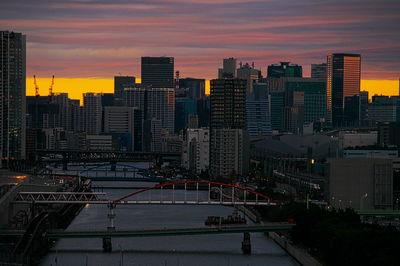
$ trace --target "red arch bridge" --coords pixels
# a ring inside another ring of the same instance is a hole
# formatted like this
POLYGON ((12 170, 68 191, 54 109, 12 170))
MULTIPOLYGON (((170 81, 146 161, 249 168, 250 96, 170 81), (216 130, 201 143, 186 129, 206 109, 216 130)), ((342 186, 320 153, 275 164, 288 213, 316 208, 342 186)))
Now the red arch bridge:
POLYGON ((13 202, 15 203, 56 204, 61 204, 65 203, 72 204, 107 204, 113 208, 117 205, 122 204, 142 204, 187 205, 222 205, 233 206, 237 205, 250 206, 261 205, 265 206, 276 205, 268 196, 250 189, 241 186, 211 181, 179 181, 160 184, 150 187, 141 189, 114 200, 108 199, 106 193, 96 192, 19 192, 13 202), (156 190, 160 193, 151 193, 156 190), (207 192, 207 197, 204 196, 206 190, 207 192))

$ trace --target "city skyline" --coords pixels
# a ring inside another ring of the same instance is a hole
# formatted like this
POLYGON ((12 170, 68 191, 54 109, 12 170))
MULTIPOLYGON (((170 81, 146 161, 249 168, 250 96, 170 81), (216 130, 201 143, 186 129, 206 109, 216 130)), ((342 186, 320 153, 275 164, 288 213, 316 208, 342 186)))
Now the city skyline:
MULTIPOLYGON (((117 74, 140 76, 140 56, 174 56, 176 63, 176 69, 181 71, 181 76, 210 79, 215 78, 221 60, 232 56, 243 62, 254 62, 265 74, 267 65, 286 60, 303 66, 304 77, 310 75, 309 64, 326 62, 326 55, 330 53, 359 53, 363 56, 362 80, 393 80, 392 88, 398 87, 400 68, 399 38, 397 27, 400 17, 399 7, 394 0, 377 1, 309 1, 305 3, 291 0, 281 1, 248 1, 226 0, 215 3, 208 1, 151 0, 132 3, 128 1, 121 0, 110 2, 101 0, 85 1, 64 1, 60 3, 44 0, 40 4, 24 1, 2 3, 0 24, 2 28, 27 34, 27 76, 66 78, 71 82, 76 78, 86 79, 87 83, 81 84, 75 83, 73 90, 88 86, 93 78, 110 79, 117 74)), ((70 89, 59 80, 58 87, 63 90, 70 89)), ((28 92, 34 86, 28 83, 28 92)))

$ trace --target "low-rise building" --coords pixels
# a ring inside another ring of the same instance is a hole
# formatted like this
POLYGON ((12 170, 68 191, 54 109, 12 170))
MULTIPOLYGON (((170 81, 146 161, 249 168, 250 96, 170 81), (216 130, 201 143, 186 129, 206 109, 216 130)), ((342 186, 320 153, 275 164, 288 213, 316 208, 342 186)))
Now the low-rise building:
POLYGON ((335 158, 333 159, 328 159, 328 175, 329 191, 327 201, 333 206, 337 208, 345 208, 349 207, 358 210, 392 209, 393 203, 393 165, 391 159, 371 158, 335 158))

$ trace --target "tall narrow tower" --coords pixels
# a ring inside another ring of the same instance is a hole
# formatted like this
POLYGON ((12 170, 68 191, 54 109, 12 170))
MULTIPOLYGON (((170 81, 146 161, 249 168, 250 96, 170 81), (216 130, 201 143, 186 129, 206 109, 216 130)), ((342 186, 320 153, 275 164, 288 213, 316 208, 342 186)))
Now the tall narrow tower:
POLYGON ((327 120, 332 123, 333 126, 339 126, 354 123, 359 120, 359 97, 360 89, 361 67, 361 56, 358 54, 329 54, 327 57, 327 120))
POLYGON ((25 122, 26 100, 26 36, 18 33, 7 31, 0 31, 0 119, 0 147, 1 167, 6 167, 8 159, 23 159, 25 156, 25 144, 26 120, 25 122))

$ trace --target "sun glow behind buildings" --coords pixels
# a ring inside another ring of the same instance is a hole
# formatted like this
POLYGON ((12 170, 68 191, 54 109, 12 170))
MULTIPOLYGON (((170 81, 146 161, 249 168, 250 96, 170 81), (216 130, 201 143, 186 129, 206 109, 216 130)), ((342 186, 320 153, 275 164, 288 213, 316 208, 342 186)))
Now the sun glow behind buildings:
MULTIPOLYGON (((113 79, 82 78, 58 78, 56 77, 53 91, 56 93, 68 93, 70 98, 82 100, 82 94, 87 92, 102 93, 113 93, 114 85, 113 79)), ((371 98, 374 94, 380 95, 399 95, 399 80, 361 80, 361 91, 368 91, 371 98)), ((48 95, 48 89, 51 83, 51 78, 37 78, 37 82, 40 89, 39 91, 40 95, 48 95)), ((27 94, 29 96, 35 95, 35 91, 33 82, 33 78, 27 78, 26 82, 27 94)), ((208 79, 206 82, 206 94, 209 94, 209 81, 208 79)), ((141 82, 140 78, 136 78, 136 82, 140 83, 141 82)))

